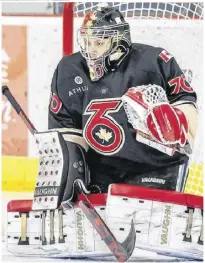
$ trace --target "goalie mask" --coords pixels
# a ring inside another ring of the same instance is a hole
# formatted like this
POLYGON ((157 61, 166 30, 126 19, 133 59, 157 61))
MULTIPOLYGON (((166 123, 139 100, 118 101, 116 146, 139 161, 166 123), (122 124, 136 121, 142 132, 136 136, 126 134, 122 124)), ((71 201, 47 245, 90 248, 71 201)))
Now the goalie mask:
POLYGON ((125 22, 123 15, 116 9, 109 7, 99 7, 96 11, 88 13, 85 17, 84 21, 82 26, 78 32, 78 42, 82 56, 86 59, 90 74, 91 81, 96 81, 103 77, 106 73, 114 71, 131 50, 131 46, 130 31, 129 24, 125 22))

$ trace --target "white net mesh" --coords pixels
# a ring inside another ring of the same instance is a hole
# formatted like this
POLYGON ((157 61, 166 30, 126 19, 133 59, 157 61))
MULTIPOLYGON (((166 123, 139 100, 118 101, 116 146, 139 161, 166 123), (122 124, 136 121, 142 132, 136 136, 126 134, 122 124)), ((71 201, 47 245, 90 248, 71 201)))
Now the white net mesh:
MULTIPOLYGON (((159 2, 152 3, 150 2, 143 2, 139 3, 135 2, 107 2, 108 6, 113 6, 117 7, 122 12, 125 17, 136 17, 142 19, 163 19, 161 18, 170 19, 203 19, 203 3, 181 3, 159 2)), ((92 11, 102 3, 96 2, 90 2, 82 3, 77 3, 74 10, 76 16, 80 17, 85 15, 88 11, 92 11)))
MULTIPOLYGON (((202 58, 203 50, 203 3, 199 2, 191 3, 192 2, 181 3, 159 2, 144 2, 140 3, 132 2, 108 2, 108 6, 116 6, 123 14, 130 25, 131 31, 132 42, 137 42, 139 43, 162 47, 174 55, 178 63, 183 70, 186 77, 198 94, 199 120, 202 120, 203 104, 203 62, 202 58)), ((198 195, 203 195, 203 139, 203 123, 199 122, 197 137, 195 143, 194 152, 191 158, 188 181, 187 182, 185 192, 198 195)), ((77 29, 81 26, 82 20, 86 13, 95 9, 99 4, 99 2, 81 2, 75 4, 74 11, 74 41, 75 41, 77 29)), ((77 43, 74 42, 75 50, 73 51, 77 51, 77 43)))

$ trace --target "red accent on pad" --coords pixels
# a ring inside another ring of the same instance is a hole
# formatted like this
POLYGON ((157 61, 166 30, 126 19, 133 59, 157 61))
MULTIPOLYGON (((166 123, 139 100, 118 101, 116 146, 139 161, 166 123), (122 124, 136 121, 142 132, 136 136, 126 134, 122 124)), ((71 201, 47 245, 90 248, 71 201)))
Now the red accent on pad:
MULTIPOLYGON (((108 194, 89 194, 91 195, 87 195, 87 197, 90 203, 95 206, 104 206, 106 205, 107 195, 108 194)), ((87 200, 83 194, 80 194, 78 198, 78 201, 85 201, 87 200)))
POLYGON ((131 198, 135 198, 149 200, 157 201, 162 202, 166 202, 185 206, 190 207, 203 209, 203 197, 173 191, 169 190, 154 189, 140 186, 136 186, 121 184, 112 184, 110 187, 110 194, 116 196, 123 196, 131 198))
MULTIPOLYGON (((32 200, 11 200, 7 205, 7 212, 28 212, 32 211, 32 200)), ((95 206, 105 206, 106 204, 107 194, 91 194, 87 196, 89 201, 95 206)), ((78 201, 83 200, 81 201, 86 201, 85 197, 83 195, 79 195, 78 201)))
MULTIPOLYGON (((130 198, 139 198, 147 200, 151 200, 163 202, 167 202, 176 204, 183 205, 190 207, 203 209, 203 197, 187 194, 182 193, 168 190, 154 189, 149 188, 140 186, 125 185, 121 184, 112 184, 110 188, 110 194, 112 195, 129 197, 130 198)), ((31 206, 32 208, 32 200, 11 200, 7 205, 7 212, 28 212, 32 211, 31 206)), ((107 194, 91 194, 87 196, 91 203, 96 206, 106 206, 107 194)), ((79 200, 86 201, 85 197, 81 194, 78 199, 79 200)))
POLYGON ((7 212, 28 212, 32 211, 32 200, 10 200, 12 201, 8 202, 7 207, 7 212))

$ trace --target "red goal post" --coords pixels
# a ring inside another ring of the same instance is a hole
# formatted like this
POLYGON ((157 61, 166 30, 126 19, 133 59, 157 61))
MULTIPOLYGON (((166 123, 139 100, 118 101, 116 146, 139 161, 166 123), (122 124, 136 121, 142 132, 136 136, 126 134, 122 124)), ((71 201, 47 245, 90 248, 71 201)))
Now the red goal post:
MULTIPOLYGON (((198 65, 203 64, 201 56, 203 53, 203 1, 194 2, 188 1, 183 1, 183 3, 175 2, 135 2, 107 2, 108 5, 116 6, 122 12, 126 19, 130 24, 132 41, 165 48, 175 56, 185 75, 191 83, 193 87, 197 91, 198 95, 199 119, 203 112, 203 97, 204 92, 202 87, 203 83, 203 67, 198 65)), ((98 6, 99 2, 78 2, 80 3, 65 2, 63 10, 63 54, 67 55, 72 53, 78 51, 76 39, 76 31, 81 26, 82 20, 86 13, 93 10, 98 6)), ((184 192, 199 195, 203 195, 203 178, 204 174, 203 159, 203 151, 202 147, 204 139, 203 134, 203 123, 199 123, 198 130, 193 153, 190 159, 189 174, 185 190, 184 192)))

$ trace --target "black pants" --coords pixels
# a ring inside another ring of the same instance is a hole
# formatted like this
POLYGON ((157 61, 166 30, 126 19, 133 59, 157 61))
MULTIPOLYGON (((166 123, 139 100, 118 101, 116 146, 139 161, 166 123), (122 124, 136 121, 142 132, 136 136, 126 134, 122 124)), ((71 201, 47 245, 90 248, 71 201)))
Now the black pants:
POLYGON ((98 174, 92 177, 91 173, 91 183, 88 189, 93 193, 107 193, 109 185, 113 183, 128 184, 148 187, 168 190, 181 191, 183 190, 185 182, 185 176, 187 172, 185 164, 181 165, 172 165, 168 167, 159 168, 156 170, 148 171, 137 173, 127 173, 120 177, 111 175, 111 171, 103 172, 98 170, 98 174))

